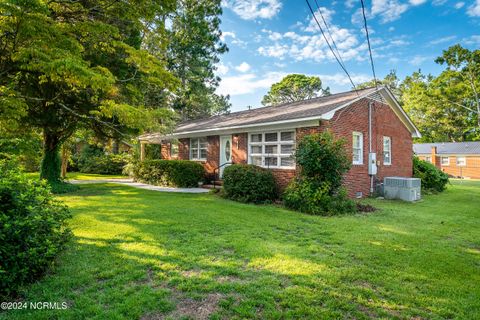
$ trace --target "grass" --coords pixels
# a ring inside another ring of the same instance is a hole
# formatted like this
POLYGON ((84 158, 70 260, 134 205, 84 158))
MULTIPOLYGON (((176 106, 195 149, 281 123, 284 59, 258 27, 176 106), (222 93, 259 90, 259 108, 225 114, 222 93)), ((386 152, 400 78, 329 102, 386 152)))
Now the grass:
POLYGON ((232 202, 210 195, 161 193, 116 185, 82 185, 80 191, 60 197, 68 203, 74 214, 71 225, 76 238, 59 258, 54 269, 40 281, 24 289, 22 296, 25 301, 68 302, 67 310, 18 310, 0 314, 0 319, 176 319, 180 318, 219 319, 231 318, 284 319, 314 318, 325 319, 415 318, 420 319, 480 319, 480 181, 455 181, 444 194, 426 196, 424 200, 414 204, 381 200, 367 200, 382 210, 369 214, 324 218, 296 213, 273 206, 255 206, 232 202))
MULTIPOLYGON (((124 178, 128 178, 127 176, 119 175, 110 175, 96 174, 92 174, 76 172, 68 172, 67 175, 67 180, 96 180, 109 179, 124 178)), ((37 172, 33 172, 31 173, 27 173, 27 175, 31 178, 35 179, 39 178, 39 173, 37 172)))

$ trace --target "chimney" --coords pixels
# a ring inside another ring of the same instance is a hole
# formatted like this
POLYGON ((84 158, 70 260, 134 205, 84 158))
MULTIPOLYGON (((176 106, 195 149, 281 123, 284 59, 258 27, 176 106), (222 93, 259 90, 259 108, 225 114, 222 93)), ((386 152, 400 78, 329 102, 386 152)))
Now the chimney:
POLYGON ((437 155, 437 148, 436 146, 432 146, 431 150, 431 154, 432 164, 435 164, 433 165, 438 166, 437 155))

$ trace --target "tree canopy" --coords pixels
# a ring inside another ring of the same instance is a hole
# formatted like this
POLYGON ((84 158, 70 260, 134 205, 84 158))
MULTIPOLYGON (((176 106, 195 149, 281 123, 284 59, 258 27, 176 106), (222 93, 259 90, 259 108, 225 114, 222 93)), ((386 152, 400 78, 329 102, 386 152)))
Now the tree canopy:
POLYGON ((328 87, 324 88, 322 86, 322 82, 320 78, 315 76, 308 76, 301 74, 291 74, 286 76, 279 82, 272 85, 268 93, 262 98, 262 104, 266 106, 279 105, 277 104, 287 103, 309 99, 330 94, 330 90, 328 87))

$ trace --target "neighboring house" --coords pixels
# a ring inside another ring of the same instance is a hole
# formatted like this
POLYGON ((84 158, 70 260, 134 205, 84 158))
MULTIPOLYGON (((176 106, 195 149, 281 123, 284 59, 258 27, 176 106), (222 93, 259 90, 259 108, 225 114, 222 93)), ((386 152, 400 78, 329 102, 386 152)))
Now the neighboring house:
POLYGON ((480 142, 459 142, 457 143, 430 143, 414 144, 414 153, 421 159, 432 163, 443 171, 451 176, 456 177, 480 179, 480 142))
POLYGON ((387 176, 412 177, 412 137, 420 137, 420 133, 395 99, 391 92, 385 88, 369 88, 361 90, 345 92, 298 102, 254 109, 180 123, 174 132, 166 137, 160 134, 146 134, 139 138, 142 146, 147 143, 161 144, 162 159, 183 159, 201 162, 208 173, 212 174, 218 168, 221 178, 225 163, 248 163, 271 169, 281 190, 296 174, 296 167, 293 154, 297 143, 304 135, 329 130, 338 138, 345 138, 347 151, 352 158, 352 169, 345 175, 344 183, 350 195, 359 197, 368 195, 375 180, 369 174, 368 168, 369 150, 376 154, 378 171, 375 177, 378 181, 387 176), (371 123, 371 138, 369 134, 369 123, 371 123))

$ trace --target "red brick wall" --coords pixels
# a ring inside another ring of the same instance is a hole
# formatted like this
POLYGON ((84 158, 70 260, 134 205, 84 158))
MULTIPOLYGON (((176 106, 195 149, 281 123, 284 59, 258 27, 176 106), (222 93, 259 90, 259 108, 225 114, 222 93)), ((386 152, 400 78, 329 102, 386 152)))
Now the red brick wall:
MULTIPOLYGON (((439 160, 438 161, 439 165, 438 166, 442 171, 454 177, 463 177, 475 179, 480 179, 480 156, 465 156, 466 162, 466 166, 457 166, 457 156, 450 156, 449 159, 450 162, 449 165, 441 165, 439 160)), ((436 158, 440 159, 440 155, 436 158)))
MULTIPOLYGON (((376 102, 372 108, 372 152, 377 152, 377 163, 378 171, 376 179, 381 180, 386 176, 398 176, 411 177, 412 173, 412 162, 413 150, 411 133, 398 118, 388 105, 376 102), (387 166, 383 164, 383 136, 390 136, 392 145, 392 165, 387 166)), ((362 192, 364 196, 370 195, 370 177, 368 174, 368 155, 369 151, 368 122, 368 100, 362 99, 347 108, 337 111, 328 125, 336 138, 345 138, 346 142, 346 147, 350 156, 352 156, 352 132, 355 131, 363 133, 363 144, 364 148, 363 161, 363 165, 353 165, 349 172, 344 177, 344 184, 348 191, 350 196, 354 196, 358 192, 362 192)))

